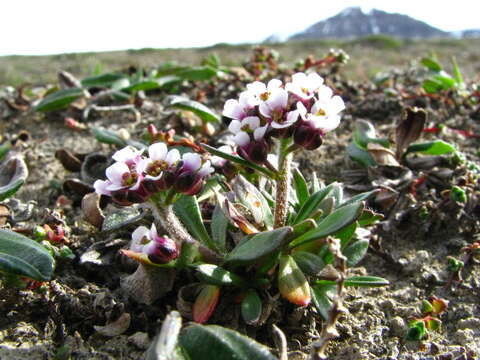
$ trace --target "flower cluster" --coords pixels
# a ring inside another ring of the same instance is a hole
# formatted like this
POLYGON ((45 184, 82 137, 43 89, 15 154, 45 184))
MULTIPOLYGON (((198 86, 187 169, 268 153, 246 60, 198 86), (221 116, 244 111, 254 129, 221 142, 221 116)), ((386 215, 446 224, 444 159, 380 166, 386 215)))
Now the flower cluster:
POLYGON ((138 227, 132 234, 132 242, 130 248, 131 251, 135 253, 145 255, 149 261, 155 264, 165 264, 175 259, 179 256, 179 250, 175 241, 165 236, 159 236, 155 224, 152 224, 150 229, 144 226, 138 227))
POLYGON ((177 149, 168 150, 166 144, 158 142, 148 146, 148 157, 143 155, 144 150, 138 150, 131 147, 126 147, 116 152, 113 156, 115 163, 106 169, 107 180, 97 180, 94 184, 95 191, 100 194, 110 196, 118 203, 122 205, 128 205, 146 201, 152 194, 170 189, 188 195, 195 195, 202 189, 203 179, 213 171, 209 161, 203 161, 200 155, 193 153, 184 153, 182 157, 177 149))
POLYGON ((297 73, 292 76, 292 81, 283 85, 281 81, 277 79, 272 80, 267 84, 257 81, 247 85, 247 90, 241 93, 238 100, 229 98, 224 106, 223 115, 232 119, 228 129, 234 134, 238 154, 251 161, 260 164, 266 160, 270 147, 270 137, 293 137, 294 143, 309 150, 317 149, 321 144, 323 136, 328 132, 335 129, 340 123, 340 112, 346 107, 341 97, 333 94, 332 89, 325 85, 322 77, 315 73, 308 74, 302 73, 297 73))

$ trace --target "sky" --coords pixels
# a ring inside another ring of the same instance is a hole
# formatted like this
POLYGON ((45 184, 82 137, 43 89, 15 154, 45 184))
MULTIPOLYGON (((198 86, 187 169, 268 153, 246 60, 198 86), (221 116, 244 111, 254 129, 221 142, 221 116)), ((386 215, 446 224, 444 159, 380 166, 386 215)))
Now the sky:
POLYGON ((447 31, 455 31, 480 27, 477 1, 465 0, 448 1, 428 0, 329 0, 297 0, 293 1, 269 0, 195 0, 191 1, 179 0, 83 0, 79 1, 57 0, 0 0, 0 55, 38 55, 77 52, 151 48, 203 47, 221 43, 253 43, 260 42, 272 34, 289 35, 302 31, 311 25, 334 15, 349 6, 361 6, 365 11, 372 8, 405 14, 447 31))

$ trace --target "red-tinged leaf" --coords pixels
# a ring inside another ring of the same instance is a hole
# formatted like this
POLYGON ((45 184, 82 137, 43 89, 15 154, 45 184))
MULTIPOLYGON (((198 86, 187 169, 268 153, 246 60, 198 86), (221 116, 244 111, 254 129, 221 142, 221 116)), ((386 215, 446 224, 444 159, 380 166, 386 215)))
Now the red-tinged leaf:
POLYGON ((448 301, 445 300, 441 298, 438 298, 434 296, 433 295, 430 299, 430 302, 432 306, 434 315, 435 314, 439 314, 443 313, 446 309, 448 305, 448 301))
POLYGON ((148 265, 156 265, 150 261, 147 254, 135 252, 130 250, 123 249, 119 251, 124 255, 140 263, 148 265))
POLYGON ((198 323, 205 323, 210 318, 214 311, 218 302, 220 295, 220 288, 215 285, 205 285, 202 289, 197 297, 195 302, 193 306, 193 320, 198 323))
POLYGON ((307 306, 311 300, 310 287, 305 276, 293 258, 289 255, 285 255, 280 258, 279 266, 278 285, 280 293, 284 298, 293 303, 302 306, 307 306))

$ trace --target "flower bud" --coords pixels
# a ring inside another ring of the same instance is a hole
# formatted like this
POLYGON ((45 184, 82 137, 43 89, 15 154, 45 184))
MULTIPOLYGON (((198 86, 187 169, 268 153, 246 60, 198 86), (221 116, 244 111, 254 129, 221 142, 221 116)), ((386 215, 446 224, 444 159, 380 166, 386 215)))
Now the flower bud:
POLYGON ((252 141, 244 147, 238 147, 238 154, 248 160, 253 162, 257 164, 262 164, 266 161, 268 154, 269 150, 269 146, 267 142, 263 139, 258 141, 252 141))
POLYGON ((176 244, 171 238, 157 236, 156 238, 152 240, 153 244, 146 247, 145 252, 152 263, 159 264, 165 264, 175 259, 179 256, 179 252, 176 244))
POLYGON ((295 144, 303 147, 308 150, 314 150, 321 146, 323 142, 322 137, 322 132, 310 125, 306 122, 302 122, 295 130, 294 135, 294 140, 295 144))

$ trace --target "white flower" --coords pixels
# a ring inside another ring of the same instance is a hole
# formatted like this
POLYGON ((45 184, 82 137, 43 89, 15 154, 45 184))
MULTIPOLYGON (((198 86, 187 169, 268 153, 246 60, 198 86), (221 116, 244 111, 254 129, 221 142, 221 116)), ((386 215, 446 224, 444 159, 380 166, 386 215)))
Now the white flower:
POLYGON ((297 109, 299 112, 300 116, 303 120, 308 122, 315 128, 320 130, 324 133, 334 130, 340 124, 340 112, 345 109, 345 105, 341 97, 336 95, 332 97, 332 90, 326 86, 322 86, 319 92, 319 98, 313 105, 309 113, 307 113, 307 110, 301 101, 297 103, 297 109))
POLYGON ((196 153, 185 153, 182 157, 183 165, 179 173, 183 173, 190 172, 195 173, 202 178, 214 172, 214 170, 211 166, 211 162, 208 160, 202 164, 202 160, 200 155, 196 153))
POLYGON ((316 73, 312 73, 308 75, 302 72, 292 75, 292 82, 286 84, 285 89, 295 95, 302 100, 308 100, 312 98, 318 90, 323 84, 324 80, 316 73))
POLYGON ((142 155, 144 151, 144 149, 138 150, 130 146, 128 146, 118 151, 111 157, 116 161, 125 163, 129 166, 132 166, 138 163, 142 159, 142 155))
POLYGON ((267 85, 259 81, 254 82, 246 85, 248 93, 257 101, 256 105, 258 105, 262 102, 268 100, 268 99, 272 93, 281 88, 282 84, 281 80, 277 79, 271 79, 267 85))
POLYGON ((180 152, 176 149, 172 149, 169 151, 166 144, 161 142, 157 142, 149 146, 148 151, 149 156, 147 159, 143 159, 137 166, 138 171, 142 173, 146 173, 146 179, 157 180, 162 176, 162 171, 167 170, 175 166, 180 159, 180 152))
POLYGON ((239 95, 239 100, 231 99, 227 100, 224 105, 224 109, 222 113, 225 116, 233 119, 240 120, 248 116, 249 112, 258 104, 258 100, 250 93, 248 91, 244 91, 239 95))
POLYGON ((287 112, 288 98, 288 92, 283 89, 276 89, 270 96, 266 101, 260 104, 259 110, 262 116, 263 116, 269 120, 271 126, 278 129, 285 128, 290 126, 298 120, 299 114, 297 110, 287 112))
POLYGON ((253 134, 253 138, 256 140, 262 139, 266 131, 268 126, 260 127, 260 118, 255 116, 247 117, 242 120, 243 121, 234 120, 230 123, 229 128, 230 131, 235 134, 233 141, 239 146, 243 147, 247 145, 251 140, 250 134, 253 134))

